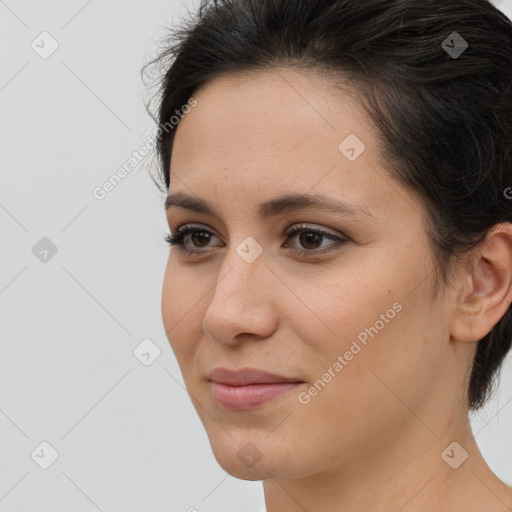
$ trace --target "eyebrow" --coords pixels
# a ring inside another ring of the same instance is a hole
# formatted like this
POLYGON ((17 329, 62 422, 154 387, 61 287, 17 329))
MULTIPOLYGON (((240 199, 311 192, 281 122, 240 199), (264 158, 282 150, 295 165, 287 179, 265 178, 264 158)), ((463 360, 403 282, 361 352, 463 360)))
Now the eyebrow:
MULTIPOLYGON (((348 216, 354 216, 361 214, 374 218, 373 214, 362 206, 347 202, 320 194, 290 194, 271 199, 265 201, 259 205, 259 214, 261 218, 269 218, 297 211, 309 209, 317 209, 329 211, 348 216)), ((200 213, 213 215, 217 215, 214 207, 206 201, 183 193, 177 193, 168 195, 165 202, 165 212, 174 206, 200 213)))

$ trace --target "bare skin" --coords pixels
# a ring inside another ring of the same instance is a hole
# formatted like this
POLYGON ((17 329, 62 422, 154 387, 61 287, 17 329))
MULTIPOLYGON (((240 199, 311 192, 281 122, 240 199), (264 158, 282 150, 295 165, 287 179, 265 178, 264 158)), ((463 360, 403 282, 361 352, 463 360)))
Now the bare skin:
POLYGON ((452 285, 434 296, 434 262, 424 225, 426 210, 417 198, 389 176, 379 151, 377 131, 353 96, 337 89, 321 75, 284 69, 219 77, 193 95, 199 104, 179 122, 171 162, 171 194, 183 193, 210 202, 217 216, 172 206, 166 212, 172 235, 184 224, 198 224, 199 233, 210 233, 210 238, 185 237, 185 246, 199 253, 185 256, 177 246, 171 249, 163 285, 162 310, 164 325, 198 415, 204 425, 217 461, 228 473, 240 479, 263 480, 267 512, 399 512, 505 512, 512 509, 512 490, 497 478, 483 459, 471 431, 464 397, 476 341, 486 335, 512 303, 512 224, 501 224, 460 268, 452 285), (227 411, 212 398, 207 372, 219 366, 236 369, 254 367, 304 382, 295 390, 249 411, 227 411), (350 215, 313 208, 261 219, 257 210, 261 202, 290 193, 323 195, 347 202, 362 210, 350 215), (288 239, 283 233, 291 226, 304 224, 312 231, 320 229, 346 240, 342 245, 325 236, 312 242, 299 234, 288 239), (254 251, 255 245, 245 245, 251 236, 263 250, 250 264, 236 248, 254 251), (259 461, 248 465, 238 451, 249 450, 259 461), (338 146, 352 133, 366 146, 352 138, 346 154, 338 146), (298 255, 295 251, 331 250, 317 255, 298 255), (363 343, 359 341, 372 325, 377 331, 363 343), (318 379, 324 379, 325 386, 310 393, 318 379), (354 340, 360 348, 349 354, 354 340), (334 368, 339 355, 345 363, 334 368))

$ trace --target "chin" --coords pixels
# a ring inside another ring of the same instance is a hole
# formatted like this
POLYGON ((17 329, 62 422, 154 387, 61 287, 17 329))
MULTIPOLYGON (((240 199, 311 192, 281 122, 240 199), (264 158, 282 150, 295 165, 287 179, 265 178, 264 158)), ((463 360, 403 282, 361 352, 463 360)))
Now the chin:
POLYGON ((271 478, 271 477, 268 471, 263 470, 260 464, 253 468, 248 468, 241 464, 237 461, 232 459, 228 461, 217 458, 219 465, 229 474, 235 478, 242 480, 251 481, 262 481, 271 478))
POLYGON ((277 446, 269 442, 263 435, 260 441, 255 435, 237 436, 232 437, 225 435, 222 440, 210 438, 213 453, 219 465, 228 473, 234 477, 242 480, 257 481, 275 478, 284 479, 305 477, 299 461, 293 455, 293 446, 287 451, 282 439, 275 439, 277 446))

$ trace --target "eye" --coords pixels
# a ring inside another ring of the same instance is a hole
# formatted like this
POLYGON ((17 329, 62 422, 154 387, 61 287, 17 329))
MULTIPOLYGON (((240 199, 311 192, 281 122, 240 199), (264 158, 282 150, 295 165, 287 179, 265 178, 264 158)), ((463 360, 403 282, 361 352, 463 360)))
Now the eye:
POLYGON ((326 253, 336 249, 341 245, 348 241, 348 239, 343 237, 338 236, 318 228, 314 229, 307 225, 298 225, 290 228, 284 233, 288 240, 298 235, 297 239, 303 247, 306 247, 306 250, 294 248, 291 250, 301 256, 311 256, 326 253), (311 248, 311 245, 316 246, 322 239, 327 239, 332 241, 332 242, 320 250, 316 248, 311 248))
POLYGON ((189 237, 198 242, 200 247, 202 243, 208 242, 211 235, 216 236, 209 231, 199 226, 189 225, 185 225, 178 229, 175 235, 167 234, 165 238, 166 241, 171 247, 176 245, 180 251, 185 255, 190 255, 206 251, 201 250, 189 249, 186 248, 185 239, 189 237), (201 236, 194 236, 198 234, 201 236))
MULTIPOLYGON (((301 256, 311 256, 325 253, 334 250, 349 240, 346 238, 337 236, 320 229, 314 229, 306 225, 298 225, 290 228, 284 233, 288 241, 298 235, 297 239, 306 249, 291 248, 292 251, 301 256), (316 246, 323 239, 328 239, 332 241, 326 248, 320 250, 316 247, 312 248, 311 246, 316 246)), ((217 237, 212 232, 199 226, 188 225, 179 228, 174 236, 168 235, 164 238, 171 247, 177 245, 182 255, 191 255, 207 252, 200 247, 206 247, 212 236, 217 237), (193 242, 192 249, 188 249, 184 239, 189 239, 193 242)), ((288 247, 288 243, 284 246, 288 247)))

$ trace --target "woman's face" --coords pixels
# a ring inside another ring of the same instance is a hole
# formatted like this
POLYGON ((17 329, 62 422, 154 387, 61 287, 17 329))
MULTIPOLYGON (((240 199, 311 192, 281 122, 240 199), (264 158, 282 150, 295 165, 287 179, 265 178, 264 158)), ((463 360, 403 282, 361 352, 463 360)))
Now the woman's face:
POLYGON ((450 349, 450 325, 455 301, 452 296, 434 300, 432 289, 434 267, 423 220, 424 208, 413 195, 388 176, 381 163, 376 130, 350 95, 341 92, 323 77, 284 69, 214 79, 194 95, 198 105, 179 122, 171 158, 171 195, 182 194, 210 204, 213 214, 171 205, 167 211, 171 234, 186 225, 193 225, 198 232, 184 237, 185 249, 198 251, 186 256, 177 245, 171 249, 163 285, 162 310, 165 329, 198 414, 205 427, 218 462, 229 473, 242 479, 297 478, 338 469, 343 465, 369 465, 398 440, 413 439, 432 443, 436 430, 461 401, 466 366, 460 364, 460 353, 450 349), (236 389, 209 382, 210 372, 216 368, 261 370, 299 383, 250 386, 236 389), (346 204, 337 210, 277 201, 261 211, 259 206, 285 196, 306 194, 346 204), (305 229, 287 237, 286 232, 295 226, 305 229))

